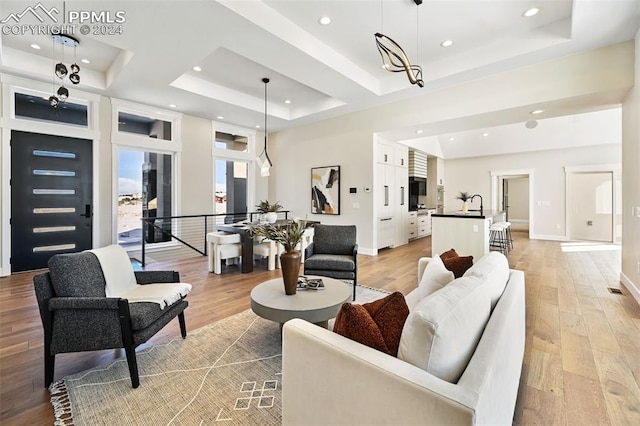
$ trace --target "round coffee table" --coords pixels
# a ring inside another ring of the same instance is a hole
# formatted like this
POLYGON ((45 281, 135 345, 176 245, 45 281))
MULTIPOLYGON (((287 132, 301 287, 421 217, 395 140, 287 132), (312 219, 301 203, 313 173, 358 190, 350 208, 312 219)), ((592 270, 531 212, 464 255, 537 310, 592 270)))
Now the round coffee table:
POLYGON ((295 295, 286 295, 282 278, 278 278, 266 281, 256 286, 251 292, 251 307, 253 312, 263 318, 283 324, 287 321, 294 318, 300 318, 323 327, 327 328, 329 319, 335 318, 343 303, 349 300, 352 294, 352 286, 338 280, 326 277, 308 276, 312 278, 322 278, 325 288, 322 290, 298 290, 295 295))

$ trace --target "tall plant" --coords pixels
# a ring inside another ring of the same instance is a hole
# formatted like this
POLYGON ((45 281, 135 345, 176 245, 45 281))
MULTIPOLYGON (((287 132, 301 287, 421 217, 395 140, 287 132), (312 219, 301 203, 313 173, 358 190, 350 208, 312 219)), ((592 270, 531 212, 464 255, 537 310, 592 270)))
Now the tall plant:
POLYGON ((306 221, 292 221, 284 225, 262 224, 255 225, 251 227, 251 233, 252 237, 258 236, 282 244, 287 252, 295 250, 296 245, 302 241, 303 235, 306 228, 306 221))

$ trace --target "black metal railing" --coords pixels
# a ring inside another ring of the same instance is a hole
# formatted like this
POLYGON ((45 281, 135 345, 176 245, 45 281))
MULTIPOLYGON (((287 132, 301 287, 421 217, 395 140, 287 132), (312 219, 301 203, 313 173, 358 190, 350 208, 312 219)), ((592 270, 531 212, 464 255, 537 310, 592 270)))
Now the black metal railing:
MULTIPOLYGON (((217 224, 234 223, 244 221, 254 222, 262 212, 241 212, 239 213, 228 213, 174 216, 150 217, 141 217, 142 229, 140 240, 132 239, 123 245, 136 245, 141 240, 141 257, 140 262, 143 268, 146 264, 146 245, 172 241, 176 241, 203 256, 207 256, 207 249, 206 234, 216 229, 217 224)), ((289 210, 276 212, 280 218, 288 219, 289 210)))

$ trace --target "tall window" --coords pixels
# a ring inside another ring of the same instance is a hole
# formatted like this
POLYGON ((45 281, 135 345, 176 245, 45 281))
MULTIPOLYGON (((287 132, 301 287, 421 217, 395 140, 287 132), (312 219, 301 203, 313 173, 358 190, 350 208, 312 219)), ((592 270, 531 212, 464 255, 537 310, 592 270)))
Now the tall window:
POLYGON ((237 213, 232 216, 228 216, 229 220, 234 222, 246 218, 247 206, 248 170, 248 163, 240 161, 220 160, 215 160, 215 213, 237 213))
POLYGON ((143 242, 153 244, 170 242, 173 235, 180 235, 178 227, 169 217, 179 215, 176 191, 179 177, 175 170, 179 162, 182 145, 180 139, 181 114, 156 109, 119 100, 113 99, 112 143, 116 146, 114 153, 117 158, 117 183, 113 182, 117 189, 117 217, 114 225, 118 244, 125 247, 137 247, 143 242), (149 221, 142 222, 142 217, 157 218, 149 221))
POLYGON ((253 175, 255 156, 255 131, 223 123, 213 122, 213 130, 214 182, 214 213, 228 215, 218 219, 219 221, 232 222, 248 219, 246 212, 251 211, 255 196, 255 181, 253 175))
MULTIPOLYGON (((172 215, 172 198, 171 194, 172 174, 172 155, 125 149, 119 149, 118 154, 118 211, 117 220, 118 244, 125 246, 140 245, 143 229, 141 217, 164 217, 172 215)), ((171 225, 171 219, 158 219, 151 223, 146 224, 145 235, 145 242, 152 243, 170 241, 171 225)))

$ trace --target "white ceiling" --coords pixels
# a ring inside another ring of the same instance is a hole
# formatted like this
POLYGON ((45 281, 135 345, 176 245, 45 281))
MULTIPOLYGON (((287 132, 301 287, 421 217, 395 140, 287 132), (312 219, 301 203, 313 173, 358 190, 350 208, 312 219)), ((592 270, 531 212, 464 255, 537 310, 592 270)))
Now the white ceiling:
MULTIPOLYGON (((264 122, 264 86, 260 79, 269 76, 269 131, 275 131, 411 97, 428 96, 429 90, 440 89, 524 66, 632 39, 640 27, 640 0, 466 0, 427 0, 419 7, 410 0, 336 0, 98 1, 42 1, 43 8, 57 8, 59 20, 63 11, 88 11, 123 12, 126 19, 121 25, 122 34, 85 36, 75 32, 81 43, 77 49, 65 48, 65 63, 74 58, 88 58, 92 64, 82 65, 80 89, 167 109, 171 103, 186 114, 213 119, 224 115, 224 121, 253 129, 264 122), (424 70, 425 89, 410 85, 404 74, 383 71, 373 35, 380 30, 401 44, 413 62, 418 62, 424 70), (532 5, 541 8, 539 15, 523 18, 521 14, 532 5), (324 27, 317 22, 321 16, 331 16, 332 23, 324 27), (439 45, 445 39, 454 39, 454 46, 445 49, 439 45), (195 64, 203 68, 201 72, 191 70, 195 64)), ((1 36, 0 68, 3 72, 50 82, 52 78, 52 44, 49 36, 27 34, 1 36), (41 51, 30 48, 32 42, 41 45, 41 51)), ((386 138, 397 140, 414 138, 416 129, 426 126, 428 136, 529 120, 528 111, 503 111, 500 116, 474 117, 463 123, 417 123, 410 129, 389 129, 386 138)), ((0 21, 36 5, 37 1, 1 1, 0 21)), ((556 108, 549 104, 544 117, 584 112, 580 104, 556 108)), ((39 24, 32 13, 22 15, 20 24, 39 24)), ((608 98, 599 103, 608 109, 613 99, 608 98)), ((56 45, 56 60, 61 56, 61 46, 56 45)))

